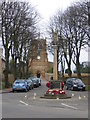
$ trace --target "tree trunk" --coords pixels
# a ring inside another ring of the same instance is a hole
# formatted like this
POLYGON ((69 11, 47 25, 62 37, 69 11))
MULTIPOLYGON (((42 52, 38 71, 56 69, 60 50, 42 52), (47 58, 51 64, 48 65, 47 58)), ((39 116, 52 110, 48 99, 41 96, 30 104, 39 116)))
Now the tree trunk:
POLYGON ((61 73, 62 77, 62 80, 64 80, 64 67, 62 57, 61 55, 61 71, 62 75, 61 73))
POLYGON ((22 69, 22 77, 25 78, 26 78, 25 73, 25 64, 23 62, 22 69))
POLYGON ((5 61, 6 59, 5 64, 5 88, 9 88, 8 75, 9 67, 8 69, 9 59, 9 51, 6 46, 5 53, 5 61))
POLYGON ((17 58, 15 56, 15 60, 14 69, 14 78, 17 79, 17 71, 16 67, 17 63, 17 58))
POLYGON ((79 59, 78 58, 80 57, 77 57, 76 65, 77 77, 81 79, 81 77, 80 66, 79 59))
POLYGON ((68 75, 71 79, 72 73, 71 68, 71 64, 68 64, 68 75))
POLYGON ((18 77, 21 78, 21 62, 19 57, 19 59, 18 70, 18 77))
POLYGON ((26 78, 30 77, 29 76, 28 65, 28 60, 26 63, 26 78))

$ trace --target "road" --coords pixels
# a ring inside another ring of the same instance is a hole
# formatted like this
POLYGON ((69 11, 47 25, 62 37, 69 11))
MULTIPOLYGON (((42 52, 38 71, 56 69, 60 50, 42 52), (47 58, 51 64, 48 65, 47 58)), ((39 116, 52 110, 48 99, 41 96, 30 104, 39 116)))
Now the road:
MULTIPOLYGON (((67 94, 71 96, 71 98, 67 99, 44 99, 39 97, 43 96, 47 89, 46 85, 45 87, 46 81, 42 81, 42 85, 39 87, 29 91, 30 92, 25 92, 7 93, 3 93, 2 96, 2 118, 88 118, 88 93, 85 91, 75 91, 65 90, 67 94), (33 95, 37 94, 36 95, 36 96, 33 95)), ((1 100, 0 103, 1 105, 1 100)))

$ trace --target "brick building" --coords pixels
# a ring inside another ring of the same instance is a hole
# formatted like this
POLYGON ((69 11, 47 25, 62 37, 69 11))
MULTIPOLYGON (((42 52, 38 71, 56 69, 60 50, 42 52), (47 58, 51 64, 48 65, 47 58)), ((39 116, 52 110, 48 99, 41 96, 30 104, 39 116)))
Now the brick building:
MULTIPOLYGON (((48 58, 47 57, 46 44, 46 40, 44 39, 36 39, 38 40, 34 40, 31 45, 32 46, 30 52, 31 50, 30 58, 32 59, 29 59, 29 72, 30 70, 33 74, 33 75, 37 76, 38 71, 40 74, 40 76, 45 77, 45 73, 47 72, 49 65, 48 58)), ((51 63, 50 64, 51 66, 51 63)))

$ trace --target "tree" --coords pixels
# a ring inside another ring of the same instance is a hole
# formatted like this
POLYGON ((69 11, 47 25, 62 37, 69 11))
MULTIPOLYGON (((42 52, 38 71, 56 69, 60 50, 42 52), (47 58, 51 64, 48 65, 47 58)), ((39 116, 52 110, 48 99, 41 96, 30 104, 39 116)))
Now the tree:
POLYGON ((56 29, 58 32, 58 40, 57 44, 58 48, 58 59, 57 57, 58 61, 58 65, 61 61, 62 70, 62 74, 64 74, 64 68, 62 59, 64 55, 64 57, 68 66, 68 70, 69 68, 68 73, 69 77, 71 77, 71 67, 72 53, 73 53, 72 50, 72 42, 70 37, 70 33, 67 31, 69 31, 68 28, 69 30, 67 18, 66 14, 65 14, 60 11, 58 11, 56 15, 53 17, 52 18, 50 22, 50 26, 49 29, 56 29))
POLYGON ((9 67, 8 69, 9 59, 9 53, 11 49, 11 45, 12 41, 10 39, 10 34, 9 36, 10 30, 10 26, 11 20, 10 15, 13 13, 10 12, 11 10, 10 6, 11 4, 10 2, 10 5, 6 3, 7 2, 3 2, 1 6, 1 26, 2 36, 2 40, 3 46, 5 50, 5 61, 6 59, 5 64, 5 86, 6 88, 9 87, 8 80, 8 71, 9 67))
MULTIPOLYGON (((86 6, 87 2, 78 2, 73 5, 72 5, 63 12, 65 13, 57 12, 57 14, 53 17, 52 18, 52 19, 50 23, 50 27, 48 28, 52 29, 56 29, 58 32, 58 43, 57 43, 59 47, 59 51, 57 52, 61 51, 65 58, 68 68, 68 74, 70 78, 71 76, 71 63, 73 60, 73 64, 74 63, 76 67, 77 73, 78 78, 81 78, 80 67, 80 63, 79 59, 80 57, 81 49, 86 47, 88 44, 88 39, 90 39, 89 32, 88 21, 88 17, 87 8, 86 6)), ((50 35, 50 32, 49 33, 50 35)))
POLYGON ((82 6, 81 3, 78 3, 73 6, 69 8, 69 12, 71 17, 70 16, 70 21, 72 26, 71 30, 72 34, 73 44, 72 48, 73 46, 73 59, 72 59, 74 64, 76 65, 76 69, 78 78, 81 78, 80 67, 80 63, 79 59, 80 57, 81 49, 88 44, 88 40, 86 34, 85 29, 87 29, 87 17, 85 13, 85 7, 82 2, 82 6))
MULTIPOLYGON (((25 64, 28 63, 28 56, 30 44, 31 40, 34 40, 36 38, 37 34, 37 28, 36 30, 37 21, 39 17, 37 13, 31 5, 25 2, 3 2, 2 5, 2 10, 1 8, 2 13, 1 18, 2 37, 3 47, 4 45, 5 50, 6 68, 5 79, 6 83, 6 87, 8 87, 8 70, 9 56, 11 51, 12 62, 13 68, 14 79, 18 78, 17 77, 17 73, 19 69, 19 77, 22 78, 22 72, 24 75, 25 71, 25 64), (19 65, 18 66, 18 70, 16 66, 19 65), (18 64, 17 61, 18 59, 18 64)), ((28 66, 27 64, 27 68, 28 70, 28 66)))

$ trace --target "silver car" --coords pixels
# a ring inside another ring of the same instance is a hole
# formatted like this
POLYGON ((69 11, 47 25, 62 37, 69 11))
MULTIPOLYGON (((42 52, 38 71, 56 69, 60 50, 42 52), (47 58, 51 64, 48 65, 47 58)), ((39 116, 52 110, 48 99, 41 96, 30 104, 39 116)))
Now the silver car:
POLYGON ((33 89, 34 87, 32 80, 30 79, 31 78, 27 79, 27 85, 29 86, 29 90, 33 89))

